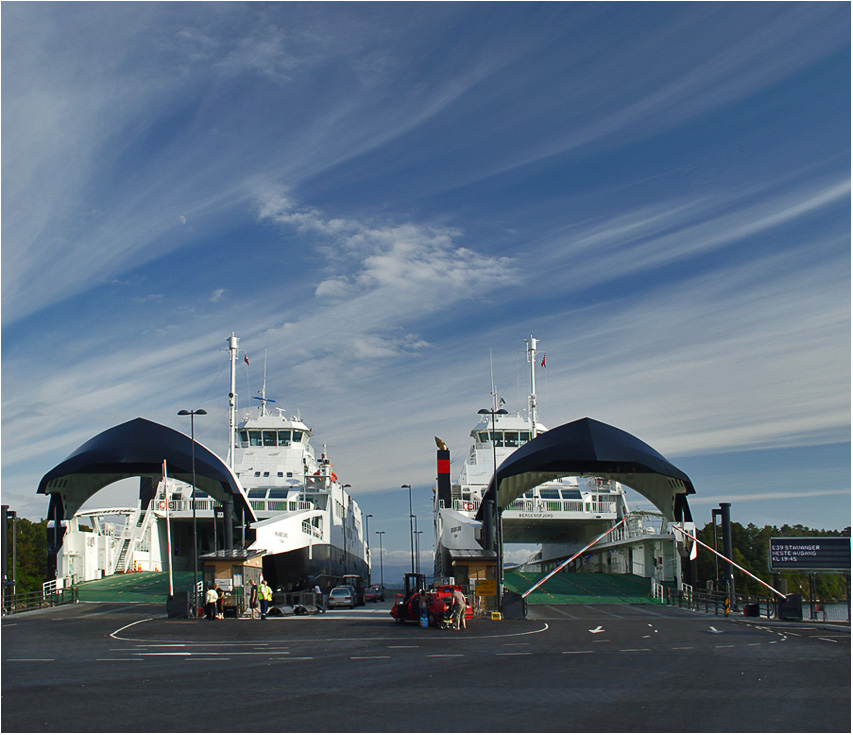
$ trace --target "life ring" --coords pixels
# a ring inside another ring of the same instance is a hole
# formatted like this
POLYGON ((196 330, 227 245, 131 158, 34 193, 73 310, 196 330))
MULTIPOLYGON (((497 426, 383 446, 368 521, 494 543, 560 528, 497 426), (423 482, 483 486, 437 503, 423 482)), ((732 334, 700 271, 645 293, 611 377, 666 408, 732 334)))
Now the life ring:
POLYGON ((162 500, 160 501, 159 502, 159 507, 161 510, 165 510, 166 508, 166 502, 162 500))
POLYGON ((330 476, 333 482, 337 482, 338 479, 336 474, 333 471, 330 476))

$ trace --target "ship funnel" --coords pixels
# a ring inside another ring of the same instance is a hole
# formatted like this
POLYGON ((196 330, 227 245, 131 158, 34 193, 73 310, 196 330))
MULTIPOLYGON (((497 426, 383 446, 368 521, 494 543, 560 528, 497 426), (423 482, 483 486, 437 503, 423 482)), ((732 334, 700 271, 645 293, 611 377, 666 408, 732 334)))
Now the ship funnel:
POLYGON ((436 498, 438 502, 438 507, 451 507, 450 455, 448 448, 443 441, 436 437, 437 451, 437 493, 436 498))

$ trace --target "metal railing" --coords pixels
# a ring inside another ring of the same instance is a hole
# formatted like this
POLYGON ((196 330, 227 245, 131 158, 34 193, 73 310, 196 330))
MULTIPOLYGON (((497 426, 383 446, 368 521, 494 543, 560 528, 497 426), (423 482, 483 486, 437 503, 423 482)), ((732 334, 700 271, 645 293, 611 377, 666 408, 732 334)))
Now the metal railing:
MULTIPOLYGON (((664 604, 686 608, 707 614, 722 615, 748 615, 768 619, 779 618, 780 599, 774 596, 766 596, 737 594, 732 602, 724 591, 694 591, 686 585, 680 591, 669 587, 659 586, 653 590, 653 595, 664 604)), ((850 606, 848 600, 814 600, 802 599, 802 620, 822 622, 850 622, 850 606)))
POLYGON ((78 602, 77 587, 68 587, 47 592, 41 591, 5 595, 2 608, 2 615, 8 615, 78 602))

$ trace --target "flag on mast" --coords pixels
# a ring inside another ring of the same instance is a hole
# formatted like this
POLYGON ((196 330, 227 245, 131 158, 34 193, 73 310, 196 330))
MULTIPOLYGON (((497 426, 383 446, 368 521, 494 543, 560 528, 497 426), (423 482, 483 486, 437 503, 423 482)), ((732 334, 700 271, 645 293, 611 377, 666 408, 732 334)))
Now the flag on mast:
POLYGON ((546 357, 545 353, 543 353, 543 357, 540 364, 542 368, 545 368, 546 366, 546 357))
POLYGON ((247 365, 251 364, 249 363, 248 352, 244 353, 244 360, 247 365))

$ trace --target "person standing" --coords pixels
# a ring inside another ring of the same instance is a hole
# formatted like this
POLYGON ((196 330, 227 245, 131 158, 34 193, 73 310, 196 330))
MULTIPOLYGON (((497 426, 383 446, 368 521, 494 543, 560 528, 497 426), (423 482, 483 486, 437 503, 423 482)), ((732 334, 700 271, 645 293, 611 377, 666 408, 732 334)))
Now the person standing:
POLYGON ((224 619, 224 598, 225 594, 221 587, 217 584, 215 588, 217 594, 216 607, 216 615, 217 619, 224 619))
POLYGON ((453 590, 452 596, 453 604, 452 617, 455 630, 467 629, 465 617, 466 604, 467 604, 464 596, 460 589, 457 588, 453 590))
POLYGON ((216 615, 216 608, 218 596, 213 582, 209 582, 205 600, 205 618, 208 620, 214 620, 216 615))
POLYGON ((315 597, 315 603, 319 612, 323 613, 325 610, 323 603, 323 596, 322 591, 319 584, 315 584, 313 590, 315 597))
POLYGON ((266 619, 267 612, 269 608, 272 597, 272 591, 266 581, 262 579, 260 584, 258 593, 259 597, 261 617, 262 620, 266 619))
POLYGON ((251 618, 255 619, 255 613, 258 608, 258 586, 255 580, 250 580, 249 605, 251 618))
POLYGON ((425 619, 428 625, 429 601, 427 593, 425 589, 421 589, 418 598, 419 610, 420 624, 423 628, 425 619))

